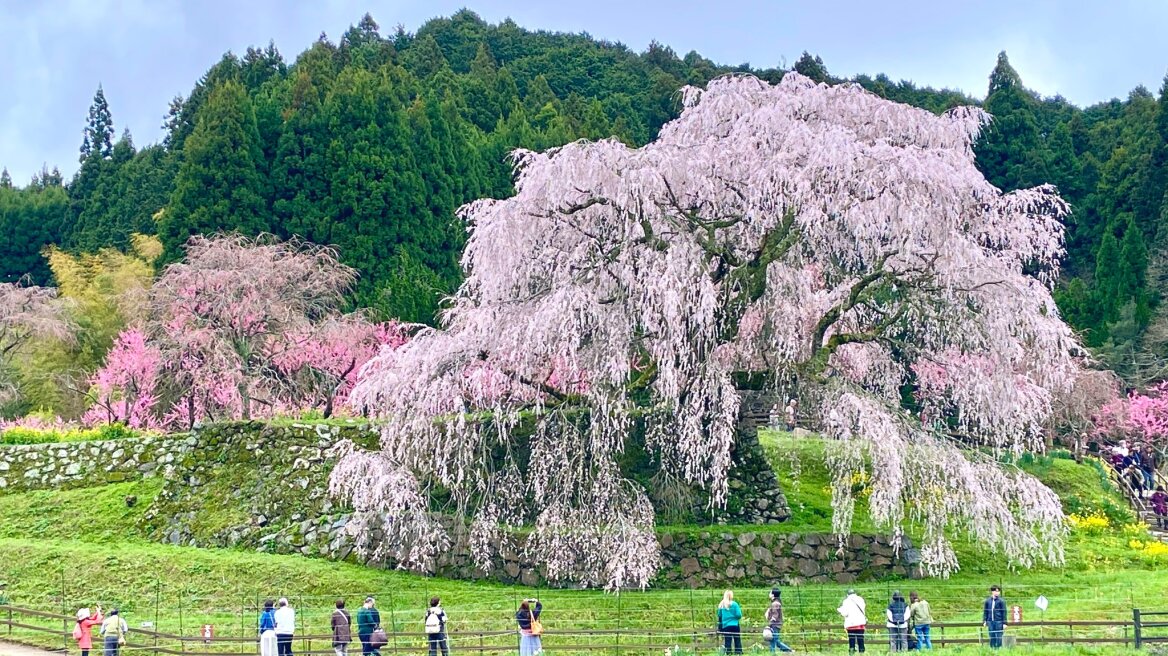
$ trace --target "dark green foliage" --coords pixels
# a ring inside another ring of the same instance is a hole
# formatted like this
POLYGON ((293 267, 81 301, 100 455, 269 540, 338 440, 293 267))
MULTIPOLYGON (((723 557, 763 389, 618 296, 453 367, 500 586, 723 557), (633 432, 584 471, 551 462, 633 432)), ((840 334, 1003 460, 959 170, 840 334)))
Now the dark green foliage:
POLYGON ((84 132, 83 142, 80 151, 80 162, 84 163, 92 157, 107 158, 111 156, 113 147, 114 126, 111 114, 102 87, 99 85, 88 115, 88 122, 84 132))
POLYGON ((192 234, 236 231, 252 235, 269 230, 264 159, 253 107, 244 87, 236 81, 228 81, 211 90, 208 100, 184 146, 182 163, 176 175, 173 194, 160 224, 159 234, 168 253, 173 257, 192 234))
POLYGON ((175 158, 171 157, 162 146, 155 145, 136 152, 127 132, 115 146, 110 160, 96 164, 92 180, 87 182, 94 187, 82 196, 82 177, 80 173, 70 186, 74 219, 65 240, 67 247, 86 252, 93 252, 110 245, 125 251, 129 246, 131 233, 152 234, 156 232, 155 215, 169 203, 175 172, 175 158))
POLYGON ((999 55, 997 65, 991 74, 988 93, 984 107, 994 118, 977 147, 978 164, 988 180, 996 186, 1006 191, 1034 186, 1051 181, 1045 165, 1040 128, 1036 114, 1039 100, 1024 87, 1004 52, 999 55))
POLYGON ((59 243, 69 212, 69 200, 64 189, 59 184, 42 186, 34 184, 22 189, 0 186, 0 283, 13 283, 26 276, 31 284, 46 285, 51 281, 51 273, 40 251, 48 244, 59 243))
MULTIPOLYGON (((653 41, 643 54, 585 35, 526 30, 509 20, 492 25, 465 8, 449 17, 432 19, 412 34, 400 28, 385 36, 372 16, 365 15, 333 44, 323 36, 288 64, 273 44, 226 55, 168 108, 165 143, 136 151, 128 135, 113 141, 113 118, 99 86, 85 126, 80 169, 70 183, 63 210, 60 173, 44 169, 27 188, 2 196, 5 243, 0 246, 0 274, 9 278, 29 271, 37 281, 49 280, 38 251, 48 242, 87 252, 106 246, 125 247, 131 232, 160 232, 171 259, 190 233, 229 230, 296 235, 337 247, 343 259, 362 273, 354 301, 409 320, 432 321, 442 295, 456 288, 465 229, 455 215, 457 206, 479 197, 506 197, 512 193, 512 170, 507 155, 516 148, 547 149, 573 140, 615 137, 634 147, 647 143, 679 110, 679 88, 742 70, 777 83, 786 71, 714 64, 693 51, 681 58, 670 46, 653 41)), ((1056 294, 1062 312, 1093 346, 1114 345, 1113 333, 1121 331, 1133 352, 1166 346, 1168 338, 1148 341, 1146 332, 1168 335, 1168 307, 1159 300, 1159 287, 1168 277, 1163 250, 1168 242, 1168 118, 1168 78, 1156 96, 1140 87, 1127 97, 1083 109, 1031 92, 1003 52, 991 72, 984 108, 995 117, 976 146, 979 166, 992 183, 1006 190, 1052 182, 1072 204, 1063 281, 1056 294)), ((879 75, 860 75, 853 81, 880 96, 939 112, 978 101, 956 91, 931 89, 879 75)), ((818 81, 837 83, 820 57, 804 52, 792 68, 818 81)), ((0 173, 0 191, 13 188, 9 177, 0 173)))

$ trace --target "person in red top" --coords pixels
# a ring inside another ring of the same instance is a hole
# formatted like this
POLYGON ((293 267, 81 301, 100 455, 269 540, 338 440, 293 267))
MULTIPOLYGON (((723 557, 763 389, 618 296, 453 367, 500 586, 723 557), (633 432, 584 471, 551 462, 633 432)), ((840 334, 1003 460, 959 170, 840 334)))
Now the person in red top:
POLYGON ((78 611, 77 616, 77 622, 73 632, 73 636, 77 641, 82 656, 89 656, 89 653, 92 648, 92 631, 93 627, 98 626, 103 622, 103 618, 101 606, 99 604, 96 608, 96 614, 91 616, 89 608, 83 608, 78 611))

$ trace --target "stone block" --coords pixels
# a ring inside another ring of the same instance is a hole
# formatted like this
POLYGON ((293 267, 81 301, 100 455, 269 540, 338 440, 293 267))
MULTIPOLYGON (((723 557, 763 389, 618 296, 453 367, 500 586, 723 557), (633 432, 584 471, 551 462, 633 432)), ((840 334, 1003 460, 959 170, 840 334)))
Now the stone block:
POLYGON ((800 560, 797 568, 799 573, 806 577, 810 577, 819 573, 820 569, 818 563, 810 559, 803 559, 800 560))
POLYGON ((816 558, 816 548, 804 543, 798 543, 792 549, 792 553, 797 556, 804 558, 816 558))

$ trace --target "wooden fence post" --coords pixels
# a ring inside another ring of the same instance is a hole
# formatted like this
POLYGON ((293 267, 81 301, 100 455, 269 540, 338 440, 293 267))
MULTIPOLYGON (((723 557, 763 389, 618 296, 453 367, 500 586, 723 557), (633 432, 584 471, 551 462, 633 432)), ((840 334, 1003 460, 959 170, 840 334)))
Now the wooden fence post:
POLYGON ((1139 650, 1142 646, 1142 644, 1141 611, 1137 608, 1133 608, 1133 618, 1134 636, 1135 648, 1139 650))

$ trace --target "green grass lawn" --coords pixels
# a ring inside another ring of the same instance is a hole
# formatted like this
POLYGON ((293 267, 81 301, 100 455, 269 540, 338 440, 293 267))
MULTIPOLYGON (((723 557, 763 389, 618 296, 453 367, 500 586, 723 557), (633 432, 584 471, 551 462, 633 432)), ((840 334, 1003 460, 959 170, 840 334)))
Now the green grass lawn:
MULTIPOLYGON (((344 597, 353 607, 368 593, 378 597, 385 624, 403 632, 420 632, 423 607, 432 595, 442 596, 454 631, 510 631, 516 606, 523 597, 537 595, 545 601, 548 631, 622 630, 624 644, 692 646, 692 632, 708 630, 721 590, 649 590, 613 594, 575 590, 532 590, 514 586, 436 579, 315 559, 230 550, 184 548, 150 543, 138 526, 161 484, 160 478, 95 488, 0 495, 0 579, 5 585, 2 592, 15 605, 71 613, 81 606, 118 605, 133 628, 150 621, 161 631, 190 635, 202 624, 214 624, 219 636, 252 636, 258 604, 266 597, 288 596, 299 610, 301 633, 325 633, 334 599, 344 597), (127 496, 137 497, 136 505, 126 506, 127 496)), ((1069 512, 1107 516, 1107 526, 1072 531, 1066 567, 1013 572, 984 550, 958 543, 964 569, 948 580, 888 581, 855 585, 869 601, 870 615, 879 615, 893 589, 920 591, 930 600, 938 622, 977 621, 987 585, 1002 584, 1008 601, 1023 606, 1027 620, 1120 620, 1130 618, 1133 606, 1168 608, 1168 560, 1130 545, 1142 537, 1141 529, 1122 526, 1129 516, 1096 468, 1061 458, 1037 458, 1018 463, 1061 494, 1069 512), (1033 605, 1040 593, 1051 601, 1043 615, 1033 605)), ((793 511, 791 523, 776 527, 731 527, 727 530, 830 531, 829 475, 823 464, 825 442, 764 433, 763 445, 776 468, 793 511)), ((839 585, 784 586, 787 642, 814 651, 814 641, 840 631, 823 632, 817 625, 837 622, 835 610, 847 587, 839 585)), ((756 644, 768 595, 765 589, 735 591, 746 615, 747 645, 756 644)), ((548 636, 549 653, 555 640, 580 646, 608 644, 614 637, 548 636)), ((1114 649, 1028 647, 1038 654, 1119 653, 1114 649)), ((1117 636, 1116 630, 1078 628, 1076 637, 1117 636)), ((865 509, 857 508, 857 530, 875 530, 865 509)), ((953 629, 949 637, 977 637, 976 629, 953 629)), ((60 642, 17 632, 15 637, 53 645, 60 642)), ((1019 628, 1019 635, 1032 636, 1055 629, 1019 628)), ((483 639, 507 646, 511 634, 483 639)), ((402 636, 402 646, 417 646, 418 640, 402 636)), ((475 646, 456 636, 455 647, 475 646)))
MULTIPOLYGON (((491 584, 435 579, 307 558, 210 549, 197 549, 131 542, 111 545, 59 540, 0 538, 0 575, 12 604, 71 613, 79 606, 120 606, 131 627, 149 620, 160 631, 189 634, 200 624, 214 624, 218 635, 250 636, 259 601, 268 596, 288 596, 299 610, 302 633, 324 634, 334 598, 341 596, 353 604, 369 593, 378 597, 385 623, 405 632, 420 632, 422 612, 430 595, 441 595, 455 631, 508 630, 519 599, 538 595, 545 603, 548 630, 626 630, 686 633, 707 628, 721 590, 653 590, 616 595, 580 590, 535 590, 491 584)), ((986 588, 991 582, 1003 584, 1008 602, 1022 605, 1029 621, 1041 617, 1032 602, 1041 593, 1051 601, 1044 619, 1061 620, 1129 619, 1133 605, 1160 600, 1168 580, 1168 570, 1018 574, 991 577, 963 574, 946 581, 930 580, 860 584, 855 587, 869 600, 870 613, 880 611, 893 589, 918 590, 931 601, 938 622, 976 621, 986 588)), ((785 586, 788 637, 793 641, 809 641, 838 632, 817 630, 813 625, 836 621, 834 609, 846 591, 843 585, 785 586)), ((748 631, 760 631, 767 590, 736 590, 744 610, 748 631)), ((976 629, 951 630, 949 636, 976 636, 976 629)), ((1079 629, 1076 636, 1098 635, 1079 629)), ((663 639, 644 636, 645 642, 663 639)))

